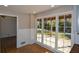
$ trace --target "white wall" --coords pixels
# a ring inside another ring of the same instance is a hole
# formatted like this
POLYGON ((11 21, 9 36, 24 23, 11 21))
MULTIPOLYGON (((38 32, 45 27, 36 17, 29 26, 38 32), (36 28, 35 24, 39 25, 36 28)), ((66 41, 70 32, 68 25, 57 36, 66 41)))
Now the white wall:
POLYGON ((30 23, 31 35, 30 33, 31 37, 31 42, 33 42, 31 43, 36 42, 36 30, 35 26, 36 28, 35 22, 36 16, 32 14, 30 16, 31 21, 30 19, 30 23))
POLYGON ((16 18, 14 17, 5 16, 5 18, 0 17, 0 38, 7 37, 16 36, 16 18))
POLYGON ((20 15, 18 17, 17 41, 18 42, 17 45, 18 47, 24 46, 24 45, 31 44, 35 42, 33 36, 34 36, 34 33, 32 33, 33 31, 31 27, 31 15, 20 15), (25 44, 21 45, 21 42, 25 42, 25 44), (32 34, 31 33, 32 33, 32 34))
POLYGON ((75 34, 74 32, 75 36, 75 43, 78 44, 79 44, 79 34, 76 33, 79 33, 79 6, 77 5, 78 6, 74 6, 74 16, 75 24, 74 22, 75 26, 74 29, 75 27, 75 34))

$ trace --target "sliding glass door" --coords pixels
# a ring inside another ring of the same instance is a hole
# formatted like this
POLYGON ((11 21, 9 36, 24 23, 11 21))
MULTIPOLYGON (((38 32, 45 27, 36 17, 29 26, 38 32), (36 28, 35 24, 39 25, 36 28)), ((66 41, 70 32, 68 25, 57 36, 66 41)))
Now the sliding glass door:
POLYGON ((37 40, 38 42, 42 42, 42 19, 37 19, 37 40))
POLYGON ((61 51, 62 50, 60 49, 65 50, 61 48, 64 48, 64 42, 65 38, 64 27, 64 16, 59 16, 58 25, 58 38, 57 49, 61 51))
POLYGON ((65 52, 69 52, 71 48, 71 15, 69 14, 70 15, 59 16, 59 25, 58 30, 59 28, 58 35, 58 50, 65 52))
POLYGON ((51 20, 51 47, 55 48, 56 35, 56 17, 52 17, 51 20))
POLYGON ((55 48, 55 32, 56 24, 55 17, 51 17, 47 18, 44 18, 44 24, 43 22, 44 27, 43 30, 44 28, 43 33, 43 43, 54 48, 55 48))
POLYGON ((62 52, 69 52, 71 48, 71 14, 67 14, 69 15, 64 15, 58 16, 58 20, 56 17, 55 15, 55 17, 51 17, 39 19, 37 19, 37 41, 42 43, 43 44, 44 44, 58 50, 62 52))

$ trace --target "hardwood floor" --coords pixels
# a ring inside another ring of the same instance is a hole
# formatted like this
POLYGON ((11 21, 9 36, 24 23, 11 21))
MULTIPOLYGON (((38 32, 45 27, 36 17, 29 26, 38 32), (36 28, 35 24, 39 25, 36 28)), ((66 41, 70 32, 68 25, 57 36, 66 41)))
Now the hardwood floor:
POLYGON ((7 52, 7 50, 11 48, 12 50, 12 48, 16 48, 16 36, 14 36, 10 37, 0 38, 0 52, 7 52))
MULTIPOLYGON (((33 44, 31 45, 27 45, 23 47, 20 48, 8 49, 7 53, 54 53, 48 50, 49 49, 44 48, 37 44, 33 44)), ((79 45, 78 44, 74 44, 73 48, 71 49, 70 53, 79 53, 79 45)))
POLYGON ((31 45, 27 45, 23 47, 20 48, 8 49, 7 53, 52 53, 52 52, 45 48, 44 48, 37 44, 33 44, 31 45))
POLYGON ((16 36, 12 36, 14 37, 10 37, 2 38, 0 40, 0 52, 5 53, 47 53, 45 52, 51 53, 51 51, 47 50, 49 49, 44 48, 37 44, 32 44, 24 46, 20 48, 16 48, 16 36))
POLYGON ((72 48, 70 53, 79 53, 79 45, 78 44, 74 44, 74 46, 72 48))

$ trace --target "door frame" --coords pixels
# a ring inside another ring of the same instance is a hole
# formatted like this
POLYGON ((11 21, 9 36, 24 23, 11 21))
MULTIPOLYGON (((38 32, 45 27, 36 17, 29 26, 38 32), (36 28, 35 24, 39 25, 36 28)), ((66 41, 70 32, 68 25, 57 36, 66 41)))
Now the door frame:
POLYGON ((16 17, 16 49, 17 47, 17 39, 18 33, 17 35, 18 29, 18 16, 16 15, 8 14, 4 13, 0 13, 0 15, 11 16, 12 17, 16 17))

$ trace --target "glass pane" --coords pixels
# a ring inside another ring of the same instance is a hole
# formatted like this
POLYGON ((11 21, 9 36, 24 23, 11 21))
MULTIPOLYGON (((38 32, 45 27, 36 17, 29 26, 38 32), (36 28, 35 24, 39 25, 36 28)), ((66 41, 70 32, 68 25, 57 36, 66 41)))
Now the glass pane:
POLYGON ((43 39, 44 43, 45 44, 47 45, 50 46, 50 42, 51 38, 50 39, 51 33, 51 23, 50 19, 46 18, 44 20, 44 33, 43 31, 44 36, 43 34, 44 38, 43 36, 44 40, 43 39))
POLYGON ((65 23, 65 32, 67 33, 71 33, 71 18, 66 18, 65 23))
POLYGON ((62 32, 60 33, 64 32, 64 16, 59 16, 59 32, 62 32))
POLYGON ((55 17, 51 20, 52 24, 51 25, 52 29, 51 29, 52 31, 51 34, 52 32, 51 37, 51 47, 55 48, 55 43, 56 31, 56 18, 55 17))
POLYGON ((64 34, 65 36, 64 31, 64 16, 59 16, 59 26, 58 30, 59 28, 58 35, 58 49, 63 47, 64 43, 63 40, 65 39, 64 34))
POLYGON ((37 40, 38 42, 42 42, 42 32, 41 34, 42 30, 42 20, 41 19, 37 19, 37 40))

